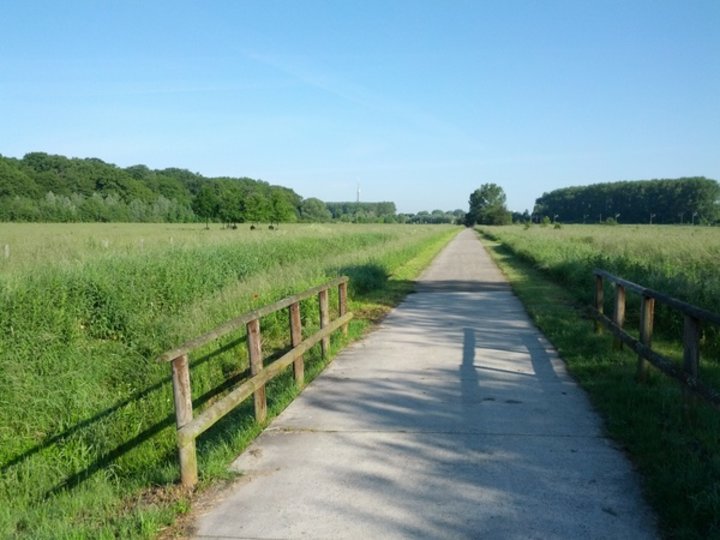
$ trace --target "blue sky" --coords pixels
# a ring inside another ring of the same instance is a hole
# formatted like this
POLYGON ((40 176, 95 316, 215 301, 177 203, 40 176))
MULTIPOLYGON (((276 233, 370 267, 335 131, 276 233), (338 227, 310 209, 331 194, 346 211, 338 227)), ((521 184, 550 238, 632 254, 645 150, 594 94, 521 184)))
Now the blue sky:
POLYGON ((468 195, 486 181, 504 187, 511 210, 529 209, 543 192, 565 186, 607 181, 700 175, 720 179, 720 1, 409 1, 59 1, 5 0, 0 41, 0 154, 16 158, 35 150, 77 157, 96 157, 123 167, 141 163, 153 168, 181 167, 210 176, 247 176, 290 187, 303 196, 331 201, 353 200, 359 182, 363 201, 393 200, 401 211, 467 209, 468 195))

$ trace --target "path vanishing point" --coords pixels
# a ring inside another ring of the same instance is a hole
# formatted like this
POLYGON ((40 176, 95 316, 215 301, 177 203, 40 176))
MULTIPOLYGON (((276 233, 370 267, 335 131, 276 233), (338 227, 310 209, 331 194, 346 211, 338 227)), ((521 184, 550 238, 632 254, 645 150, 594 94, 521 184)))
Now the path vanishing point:
POLYGON ((635 471, 621 451, 605 435, 599 418, 557 354, 533 324, 471 229, 464 230, 448 245, 419 279, 417 289, 369 336, 344 350, 231 466, 244 474, 195 521, 192 534, 199 539, 376 539, 409 538, 522 539, 646 539, 659 537, 655 516, 643 500, 635 471))

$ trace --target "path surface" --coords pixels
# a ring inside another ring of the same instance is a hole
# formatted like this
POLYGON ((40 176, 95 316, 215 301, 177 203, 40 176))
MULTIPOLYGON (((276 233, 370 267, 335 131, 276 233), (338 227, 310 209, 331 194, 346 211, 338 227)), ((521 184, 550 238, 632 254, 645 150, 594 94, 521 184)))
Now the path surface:
POLYGON ((642 500, 636 476, 621 452, 603 434, 600 421, 552 348, 532 324, 471 229, 461 232, 424 273, 414 294, 388 316, 378 330, 340 354, 322 376, 315 380, 232 465, 245 475, 196 523, 196 538, 256 539, 417 538, 550 539, 638 539, 658 537, 653 515, 642 500))

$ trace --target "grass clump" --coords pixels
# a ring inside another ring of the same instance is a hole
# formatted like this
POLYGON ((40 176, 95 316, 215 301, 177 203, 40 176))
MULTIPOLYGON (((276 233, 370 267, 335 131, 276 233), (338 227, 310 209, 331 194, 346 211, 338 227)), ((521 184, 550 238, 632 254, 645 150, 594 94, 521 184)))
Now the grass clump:
MULTIPOLYGON (((594 405, 604 418, 607 431, 626 450, 642 476, 645 493, 658 514, 663 535, 668 538, 699 539, 720 537, 720 414, 700 402, 691 412, 689 418, 684 412, 680 386, 654 369, 647 384, 637 384, 634 379, 637 357, 628 351, 614 351, 609 333, 598 335, 594 333, 592 321, 586 316, 586 297, 539 262, 546 259, 542 255, 532 264, 533 257, 516 254, 513 242, 507 244, 486 240, 486 245, 536 324, 558 350, 573 375, 588 393, 594 405)), ((664 343, 660 345, 672 353, 672 345, 664 343)))

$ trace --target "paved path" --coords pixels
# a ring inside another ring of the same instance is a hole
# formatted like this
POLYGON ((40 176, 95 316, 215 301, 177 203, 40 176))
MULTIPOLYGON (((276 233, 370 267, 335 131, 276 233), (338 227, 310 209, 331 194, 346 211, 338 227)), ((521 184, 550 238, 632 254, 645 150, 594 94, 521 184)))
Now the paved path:
POLYGON ((636 476, 621 452, 603 434, 601 423, 549 344, 531 323, 503 277, 486 254, 472 230, 465 230, 445 249, 421 278, 417 291, 387 317, 378 330, 340 354, 322 376, 315 380, 232 466, 245 474, 197 523, 196 538, 257 539, 416 538, 551 539, 638 539, 658 537, 654 517, 642 500, 636 476))

